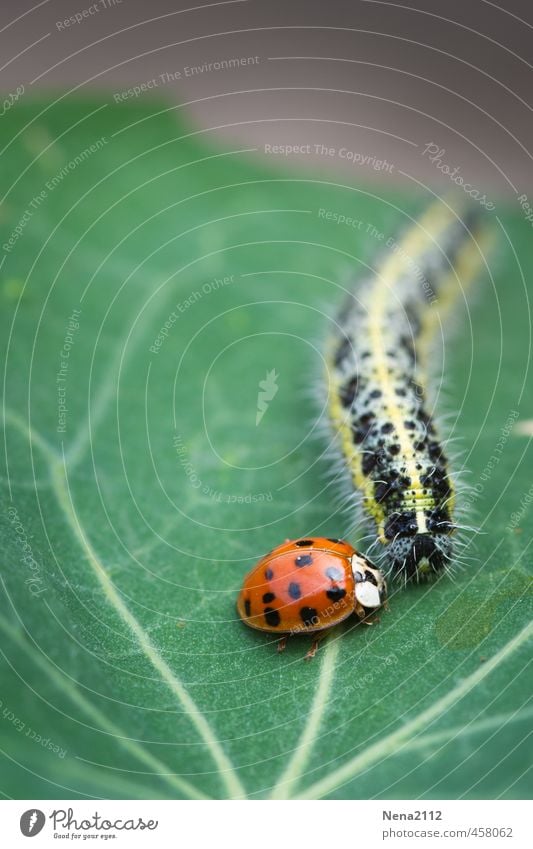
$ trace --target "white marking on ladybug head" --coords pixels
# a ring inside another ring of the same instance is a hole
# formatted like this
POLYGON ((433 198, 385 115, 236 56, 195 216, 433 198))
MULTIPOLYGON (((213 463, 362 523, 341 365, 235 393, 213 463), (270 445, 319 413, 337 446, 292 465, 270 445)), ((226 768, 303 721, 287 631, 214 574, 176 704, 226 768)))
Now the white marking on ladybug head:
POLYGON ((365 608, 376 608, 381 606, 381 599, 378 587, 369 581, 357 582, 355 588, 355 596, 358 602, 365 608))
POLYGON ((359 554, 356 551, 352 556, 350 560, 351 564, 352 572, 356 581, 363 581, 365 568, 367 567, 367 563, 365 559, 359 554))
POLYGON ((371 565, 370 561, 356 553, 352 556, 351 560, 352 570, 355 582, 355 598, 364 608, 376 608, 381 606, 386 596, 386 583, 382 573, 377 569, 371 565))

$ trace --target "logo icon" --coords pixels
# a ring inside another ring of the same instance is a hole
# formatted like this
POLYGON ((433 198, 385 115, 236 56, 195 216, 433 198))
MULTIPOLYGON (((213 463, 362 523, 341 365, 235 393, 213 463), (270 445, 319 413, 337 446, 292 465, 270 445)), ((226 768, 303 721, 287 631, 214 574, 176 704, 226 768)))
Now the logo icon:
POLYGON ((257 401, 256 426, 258 426, 267 409, 269 404, 273 399, 277 393, 279 388, 276 382, 279 376, 273 368, 272 370, 267 372, 265 379, 259 381, 259 387, 260 391, 258 392, 257 401))
POLYGON ((45 823, 45 815, 40 809, 29 809, 23 813, 20 819, 20 828, 23 835, 27 837, 33 837, 40 833, 45 823))

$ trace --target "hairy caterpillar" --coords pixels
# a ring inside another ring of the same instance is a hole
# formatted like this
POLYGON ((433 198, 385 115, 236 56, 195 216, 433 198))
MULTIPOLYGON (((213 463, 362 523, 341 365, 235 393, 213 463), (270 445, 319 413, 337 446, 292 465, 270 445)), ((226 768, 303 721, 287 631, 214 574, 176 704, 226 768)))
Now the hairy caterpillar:
POLYGON ((393 247, 378 264, 374 274, 361 280, 354 294, 349 296, 337 317, 336 330, 327 350, 329 416, 353 484, 361 496, 363 511, 375 529, 378 542, 382 544, 388 572, 407 580, 441 572, 452 560, 453 548, 455 492, 448 467, 448 461, 427 406, 424 364, 432 334, 443 311, 479 271, 490 232, 478 212, 470 211, 461 219, 443 202, 435 202, 398 242, 389 240, 393 247))

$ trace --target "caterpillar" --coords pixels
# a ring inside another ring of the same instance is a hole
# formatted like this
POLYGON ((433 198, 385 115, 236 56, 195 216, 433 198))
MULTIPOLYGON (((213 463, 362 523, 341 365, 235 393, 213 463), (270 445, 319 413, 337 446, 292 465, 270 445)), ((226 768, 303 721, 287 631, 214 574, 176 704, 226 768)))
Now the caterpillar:
POLYGON ((492 234, 479 211, 468 210, 461 219, 443 201, 435 201, 399 241, 389 240, 389 250, 378 262, 374 273, 363 278, 341 307, 326 352, 329 419, 346 468, 381 555, 386 572, 405 581, 426 578, 449 570, 454 554, 454 536, 458 527, 454 517, 456 494, 449 467, 449 461, 428 408, 425 366, 431 341, 444 309, 448 310, 460 292, 479 272, 492 234))

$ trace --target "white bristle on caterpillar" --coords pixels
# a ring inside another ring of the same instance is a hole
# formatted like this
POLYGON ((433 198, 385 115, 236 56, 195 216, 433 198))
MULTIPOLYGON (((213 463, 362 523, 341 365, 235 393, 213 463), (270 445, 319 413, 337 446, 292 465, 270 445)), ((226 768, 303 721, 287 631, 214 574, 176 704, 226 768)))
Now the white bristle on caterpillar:
POLYGON ((364 277, 342 307, 326 352, 329 419, 355 491, 360 495, 363 511, 372 526, 372 535, 383 547, 384 569, 406 581, 441 572, 451 565, 454 543, 452 538, 458 526, 454 520, 456 495, 448 460, 427 407, 425 360, 443 309, 451 305, 482 267, 491 232, 479 212, 469 211, 461 220, 445 202, 435 202, 379 262, 373 275, 364 277))

